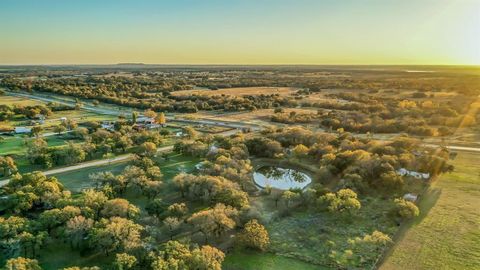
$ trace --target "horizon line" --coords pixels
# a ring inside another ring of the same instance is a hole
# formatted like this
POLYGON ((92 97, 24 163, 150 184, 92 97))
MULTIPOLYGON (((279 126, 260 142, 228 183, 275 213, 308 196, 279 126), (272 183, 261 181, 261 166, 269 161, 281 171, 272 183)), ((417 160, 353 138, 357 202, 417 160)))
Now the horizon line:
POLYGON ((137 63, 133 62, 131 63, 125 62, 127 63, 92 63, 82 64, 78 63, 60 64, 49 63, 35 64, 4 64, 0 63, 0 67, 11 66, 389 66, 393 67, 398 66, 419 66, 442 67, 480 67, 480 64, 304 64, 300 63, 290 64, 239 64, 235 63, 229 64, 196 64, 192 63, 186 64, 172 64, 150 63, 137 63))

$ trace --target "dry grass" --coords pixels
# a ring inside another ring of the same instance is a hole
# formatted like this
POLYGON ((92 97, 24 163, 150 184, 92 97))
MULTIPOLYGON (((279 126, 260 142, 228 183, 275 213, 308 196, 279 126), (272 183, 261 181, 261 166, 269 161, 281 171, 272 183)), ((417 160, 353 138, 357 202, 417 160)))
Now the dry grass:
POLYGON ((460 153, 454 163, 456 168, 454 173, 444 175, 430 187, 420 204, 421 215, 409 224, 408 231, 404 231, 393 250, 380 269, 390 270, 407 269, 480 269, 480 213, 478 209, 480 202, 480 168, 478 164, 478 154, 470 153, 460 153))
POLYGON ((41 104, 43 103, 39 101, 21 97, 10 96, 4 95, 2 96, 0 96, 0 105, 14 105, 31 106, 41 104))
MULTIPOLYGON (((243 112, 227 112, 223 113, 213 112, 200 112, 193 114, 182 115, 183 118, 192 119, 207 119, 221 121, 245 122, 249 122, 255 120, 261 120, 265 121, 269 124, 273 124, 269 122, 270 116, 274 114, 274 109, 261 109, 259 110, 243 112)), ((308 114, 313 113, 317 113, 317 109, 311 108, 285 108, 283 112, 289 113, 295 111, 298 115, 303 113, 308 114)))
POLYGON ((221 94, 235 96, 253 95, 268 94, 272 94, 289 95, 295 93, 296 89, 288 87, 243 87, 241 88, 227 88, 216 90, 186 90, 173 92, 173 95, 179 96, 190 95, 206 95, 210 96, 217 95, 223 95, 221 94))

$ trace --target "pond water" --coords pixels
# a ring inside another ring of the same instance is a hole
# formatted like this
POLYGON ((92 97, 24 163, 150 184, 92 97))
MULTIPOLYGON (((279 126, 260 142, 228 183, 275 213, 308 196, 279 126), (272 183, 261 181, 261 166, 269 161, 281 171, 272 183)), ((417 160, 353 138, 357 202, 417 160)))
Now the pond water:
POLYGON ((306 186, 312 181, 310 176, 302 172, 292 169, 283 168, 274 166, 264 166, 259 168, 254 172, 253 177, 254 180, 257 185, 263 188, 267 186, 274 188, 285 190, 292 188, 300 188, 302 189, 306 186))

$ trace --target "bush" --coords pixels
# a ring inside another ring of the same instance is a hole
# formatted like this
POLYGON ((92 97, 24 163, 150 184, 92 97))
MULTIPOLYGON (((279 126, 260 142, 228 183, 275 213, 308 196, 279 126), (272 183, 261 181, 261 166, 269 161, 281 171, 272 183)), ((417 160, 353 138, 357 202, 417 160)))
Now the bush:
POLYGON ((419 210, 417 206, 413 203, 399 198, 400 199, 395 199, 394 202, 396 206, 396 211, 397 215, 401 217, 403 219, 410 219, 419 215, 419 210))

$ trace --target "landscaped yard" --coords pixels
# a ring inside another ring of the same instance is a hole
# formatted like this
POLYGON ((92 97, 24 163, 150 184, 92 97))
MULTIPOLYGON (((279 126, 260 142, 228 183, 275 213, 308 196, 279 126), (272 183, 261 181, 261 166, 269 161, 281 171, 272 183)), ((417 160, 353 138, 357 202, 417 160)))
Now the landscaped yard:
POLYGON ((399 237, 398 242, 380 269, 390 270, 403 269, 480 269, 480 169, 478 162, 479 154, 471 153, 460 153, 453 162, 455 166, 455 172, 443 175, 431 186, 419 205, 421 214, 405 227, 399 237))

